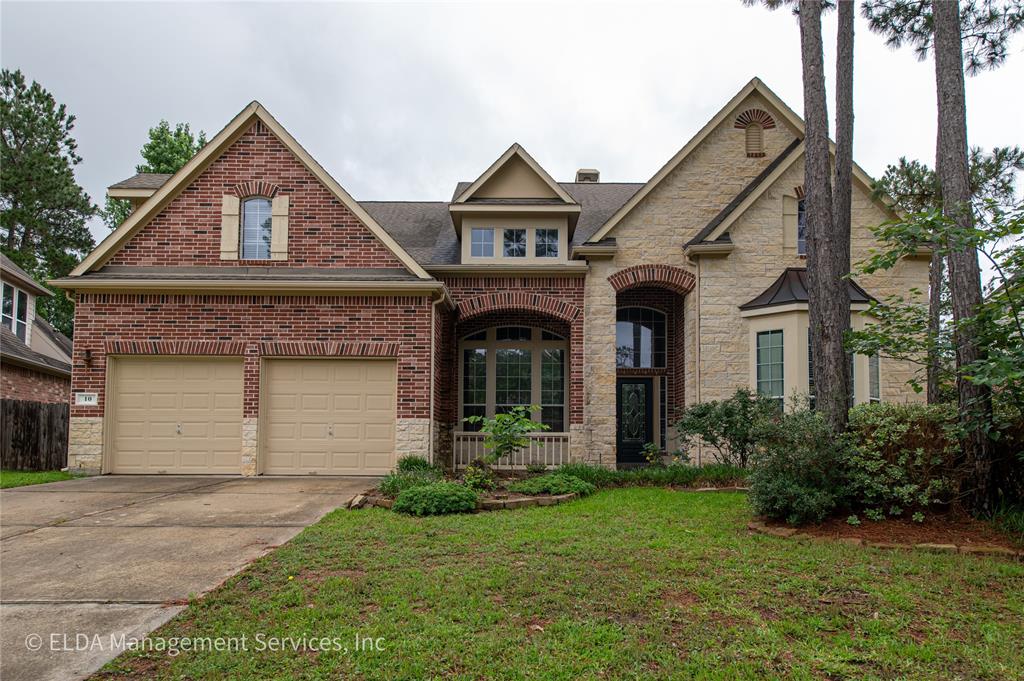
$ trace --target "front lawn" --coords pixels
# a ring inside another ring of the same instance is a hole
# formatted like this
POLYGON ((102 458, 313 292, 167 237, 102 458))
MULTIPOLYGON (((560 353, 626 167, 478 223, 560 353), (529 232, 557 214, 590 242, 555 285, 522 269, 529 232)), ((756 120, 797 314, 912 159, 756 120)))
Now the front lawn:
POLYGON ((679 492, 654 488, 615 489, 557 507, 417 519, 382 510, 336 511, 189 608, 154 636, 248 636, 250 652, 131 653, 112 662, 99 676, 208 679, 293 678, 652 678, 1019 678, 1024 665, 1024 565, 1002 559, 875 550, 836 543, 807 543, 747 533, 749 513, 744 494, 679 492), (341 637, 350 652, 254 652, 256 635, 283 637, 341 637), (351 651, 356 636, 383 638, 384 651, 351 651))
POLYGON ((0 473, 0 488, 4 489, 9 488, 54 482, 71 479, 75 476, 67 472, 58 470, 52 471, 24 471, 2 470, 0 473))

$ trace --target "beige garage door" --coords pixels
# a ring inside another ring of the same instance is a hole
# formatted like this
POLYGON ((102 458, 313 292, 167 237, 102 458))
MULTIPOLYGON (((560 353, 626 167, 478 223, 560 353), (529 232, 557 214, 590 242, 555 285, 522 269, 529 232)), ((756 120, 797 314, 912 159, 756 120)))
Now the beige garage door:
POLYGON ((135 357, 112 360, 113 416, 113 454, 110 468, 112 473, 240 474, 243 379, 242 362, 239 358, 135 357))
POLYGON ((265 363, 262 401, 264 408, 265 429, 262 472, 266 474, 320 474, 331 475, 354 474, 382 474, 391 470, 395 462, 394 449, 396 410, 396 362, 387 360, 340 359, 273 359, 265 363))

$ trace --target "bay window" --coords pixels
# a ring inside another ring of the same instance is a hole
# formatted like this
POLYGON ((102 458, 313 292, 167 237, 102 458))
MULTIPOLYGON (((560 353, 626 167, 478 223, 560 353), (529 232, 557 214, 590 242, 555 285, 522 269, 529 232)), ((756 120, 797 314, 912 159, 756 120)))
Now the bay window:
POLYGON ((778 401, 780 408, 783 404, 785 396, 784 377, 784 330, 771 330, 756 333, 756 380, 758 393, 778 401))

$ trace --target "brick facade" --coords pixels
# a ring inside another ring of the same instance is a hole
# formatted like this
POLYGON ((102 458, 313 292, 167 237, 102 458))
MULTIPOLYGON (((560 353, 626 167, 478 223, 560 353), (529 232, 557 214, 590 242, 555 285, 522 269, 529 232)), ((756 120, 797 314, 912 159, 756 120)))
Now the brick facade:
POLYGON ((11 364, 5 362, 0 368, 0 395, 4 399, 50 403, 66 403, 69 399, 71 383, 70 378, 58 376, 11 364))
POLYGON ((400 268, 404 267, 391 251, 378 240, 261 122, 257 122, 233 144, 110 259, 110 265, 157 266, 240 266, 281 267, 400 268), (288 260, 220 260, 220 236, 222 201, 224 195, 271 192, 289 195, 288 260))

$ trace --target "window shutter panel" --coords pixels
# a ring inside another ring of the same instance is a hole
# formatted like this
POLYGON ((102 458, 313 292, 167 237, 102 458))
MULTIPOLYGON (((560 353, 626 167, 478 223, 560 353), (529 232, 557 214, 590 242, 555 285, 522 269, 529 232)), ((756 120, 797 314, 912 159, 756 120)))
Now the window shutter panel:
POLYGON ((796 197, 784 195, 782 198, 783 210, 783 245, 785 249, 789 249, 796 250, 797 246, 798 218, 798 200, 796 197))
POLYGON ((745 134, 745 139, 746 155, 749 157, 760 157, 764 156, 763 134, 763 130, 762 126, 756 123, 751 123, 746 127, 745 134))
POLYGON ((220 260, 235 260, 239 259, 240 209, 240 202, 238 197, 231 195, 224 195, 222 205, 221 243, 220 250, 220 260))
POLYGON ((288 217, 289 195, 280 195, 272 199, 272 211, 271 260, 287 260, 288 232, 288 217))

